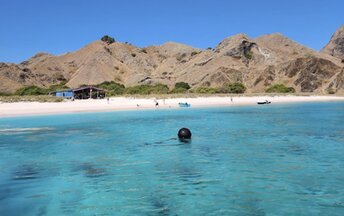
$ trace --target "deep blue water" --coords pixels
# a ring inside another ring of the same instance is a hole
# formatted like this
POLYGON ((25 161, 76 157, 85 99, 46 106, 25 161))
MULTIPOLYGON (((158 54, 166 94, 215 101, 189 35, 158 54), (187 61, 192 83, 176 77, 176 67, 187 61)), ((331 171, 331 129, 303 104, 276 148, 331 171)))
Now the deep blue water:
POLYGON ((199 109, 159 110, 101 113, 74 114, 0 119, 0 216, 43 215, 190 215, 323 215, 344 216, 344 103, 338 101, 332 103, 313 103, 240 107, 230 107, 199 109), (187 144, 180 143, 175 137, 180 127, 189 127, 193 133, 192 143, 187 144))

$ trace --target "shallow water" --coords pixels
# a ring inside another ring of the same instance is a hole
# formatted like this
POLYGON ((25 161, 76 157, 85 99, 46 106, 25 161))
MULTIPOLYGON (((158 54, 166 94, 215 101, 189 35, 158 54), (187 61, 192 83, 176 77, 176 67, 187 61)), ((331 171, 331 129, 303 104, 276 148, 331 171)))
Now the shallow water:
POLYGON ((0 215, 200 215, 344 215, 344 124, 344 103, 317 103, 197 109, 162 110, 77 114, 0 119, 0 215), (189 127, 193 133, 192 143, 184 144, 175 139, 177 132, 180 127, 189 127))

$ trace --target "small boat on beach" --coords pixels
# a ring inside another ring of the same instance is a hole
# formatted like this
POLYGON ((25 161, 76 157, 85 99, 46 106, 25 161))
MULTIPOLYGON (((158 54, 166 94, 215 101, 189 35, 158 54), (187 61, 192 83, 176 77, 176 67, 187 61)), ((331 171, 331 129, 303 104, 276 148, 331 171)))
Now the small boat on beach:
POLYGON ((258 105, 271 104, 271 101, 266 100, 264 101, 258 101, 257 103, 258 105))
POLYGON ((184 103, 178 103, 179 107, 191 107, 191 104, 190 104, 186 102, 184 103))

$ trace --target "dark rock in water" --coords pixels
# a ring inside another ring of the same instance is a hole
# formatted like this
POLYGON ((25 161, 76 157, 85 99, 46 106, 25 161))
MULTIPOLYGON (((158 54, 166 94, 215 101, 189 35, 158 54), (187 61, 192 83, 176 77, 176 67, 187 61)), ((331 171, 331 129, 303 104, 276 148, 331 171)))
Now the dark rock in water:
POLYGON ((26 165, 19 167, 13 174, 12 180, 29 180, 38 178, 38 173, 39 173, 36 168, 35 168, 31 166, 26 165))
POLYGON ((173 215, 175 214, 171 214, 171 210, 168 206, 168 205, 165 200, 166 198, 158 196, 156 195, 158 194, 155 194, 151 196, 151 202, 153 207, 156 211, 156 215, 163 216, 173 215))
POLYGON ((190 130, 187 128, 182 128, 178 131, 178 135, 179 139, 183 140, 187 139, 191 139, 192 134, 190 130))
POLYGON ((89 163, 83 163, 78 167, 77 171, 79 170, 83 171, 85 176, 88 177, 92 178, 96 177, 100 177, 105 175, 105 169, 101 168, 97 168, 93 165, 89 163))

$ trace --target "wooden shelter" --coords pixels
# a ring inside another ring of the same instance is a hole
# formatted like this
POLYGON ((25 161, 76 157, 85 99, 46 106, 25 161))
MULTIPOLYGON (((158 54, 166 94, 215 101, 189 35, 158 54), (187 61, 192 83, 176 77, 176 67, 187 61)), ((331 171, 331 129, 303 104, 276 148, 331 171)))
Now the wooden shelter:
POLYGON ((58 97, 63 97, 69 99, 91 99, 89 98, 96 99, 100 99, 105 98, 106 94, 106 90, 99 88, 91 86, 86 86, 84 87, 76 88, 74 89, 62 90, 49 93, 50 95, 52 94, 58 97))

